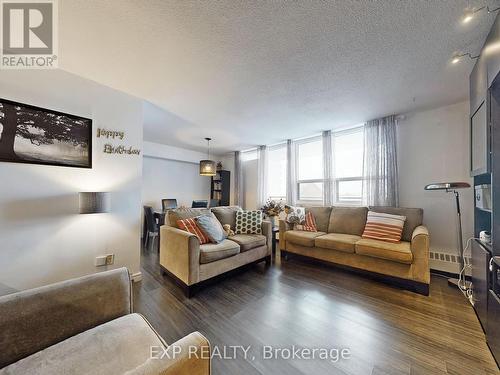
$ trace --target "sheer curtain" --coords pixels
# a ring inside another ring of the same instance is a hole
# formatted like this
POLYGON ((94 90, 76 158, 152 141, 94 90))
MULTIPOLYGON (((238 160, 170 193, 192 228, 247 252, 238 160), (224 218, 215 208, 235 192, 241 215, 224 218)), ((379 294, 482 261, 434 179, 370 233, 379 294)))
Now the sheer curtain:
POLYGON ((323 197, 323 206, 331 206, 333 203, 333 181, 332 148, 332 135, 330 130, 322 132, 323 156, 323 174, 324 178, 323 197))
POLYGON ((396 117, 393 115, 383 118, 369 121, 365 124, 364 147, 364 163, 363 196, 367 205, 398 206, 399 202, 398 189, 397 155, 396 146, 396 117))
POLYGON ((286 185, 286 200, 288 205, 294 206, 296 205, 297 195, 297 185, 295 167, 295 142, 289 139, 287 142, 287 162, 286 185))
POLYGON ((257 153, 258 161, 258 174, 257 185, 258 189, 257 194, 257 200, 258 208, 262 207, 265 203, 268 198, 267 183, 268 168, 267 161, 267 146, 260 146, 257 153))
POLYGON ((238 206, 243 207, 243 176, 241 158, 241 152, 237 150, 234 154, 234 160, 235 180, 234 184, 235 194, 235 199, 234 204, 238 206))

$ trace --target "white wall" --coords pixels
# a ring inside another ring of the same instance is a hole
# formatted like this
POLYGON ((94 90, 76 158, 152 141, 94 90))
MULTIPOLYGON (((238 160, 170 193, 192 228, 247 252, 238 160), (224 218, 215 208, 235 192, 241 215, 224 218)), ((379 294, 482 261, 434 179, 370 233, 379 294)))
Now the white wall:
MULTIPOLYGON (((398 149, 400 205, 408 207, 420 207, 424 209, 424 223, 429 228, 431 240, 431 249, 436 251, 457 254, 457 227, 455 203, 453 194, 440 191, 425 191, 424 186, 430 183, 437 182, 463 181, 472 184, 472 180, 469 175, 469 105, 467 101, 456 104, 431 110, 407 114, 405 119, 400 122, 398 128, 398 149)), ((462 213, 462 221, 464 232, 464 241, 473 235, 473 188, 460 190, 462 213)))
POLYGON ((0 72, 1 97, 42 107, 86 117, 93 118, 93 169, 87 169, 8 163, 0 163, 0 287, 20 290, 103 270, 94 266, 95 256, 108 253, 115 253, 115 265, 109 268, 127 266, 133 274, 140 271, 140 248, 141 184, 142 156, 109 155, 102 152, 105 141, 96 137, 96 129, 100 127, 124 131, 126 135, 121 143, 142 149, 142 102, 135 98, 62 71, 5 71, 0 72), (78 191, 110 191, 112 212, 108 214, 78 215, 78 191))
POLYGON ((178 205, 190 207, 193 200, 208 200, 210 197, 210 177, 199 176, 199 164, 187 162, 156 158, 144 156, 143 172, 142 199, 144 205, 148 205, 161 210, 161 199, 168 198, 173 198, 177 199, 178 205))

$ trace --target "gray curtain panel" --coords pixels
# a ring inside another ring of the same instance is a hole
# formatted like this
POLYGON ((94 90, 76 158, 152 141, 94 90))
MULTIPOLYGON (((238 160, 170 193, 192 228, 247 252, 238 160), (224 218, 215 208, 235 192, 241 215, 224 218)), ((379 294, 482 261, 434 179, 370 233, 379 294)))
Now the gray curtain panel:
POLYGON ((330 130, 322 131, 323 157, 324 180, 323 195, 323 206, 331 206, 334 200, 333 195, 334 195, 333 178, 332 145, 332 134, 330 130))
POLYGON ((258 208, 262 207, 265 203, 268 198, 268 191, 267 186, 268 180, 267 176, 268 176, 267 150, 267 146, 260 146, 258 149, 258 178, 257 182, 258 190, 257 198, 258 208))
POLYGON ((294 206, 296 205, 297 197, 297 185, 295 169, 295 142, 289 139, 287 142, 287 162, 286 185, 286 200, 289 205, 294 206))
POLYGON ((368 121, 364 127, 364 168, 363 195, 367 205, 384 206, 398 206, 399 202, 398 187, 397 155, 396 146, 396 117, 392 115, 387 117, 368 121))
POLYGON ((241 152, 237 150, 234 154, 234 162, 235 180, 234 185, 235 193, 234 204, 237 206, 243 207, 243 176, 241 158, 241 152))

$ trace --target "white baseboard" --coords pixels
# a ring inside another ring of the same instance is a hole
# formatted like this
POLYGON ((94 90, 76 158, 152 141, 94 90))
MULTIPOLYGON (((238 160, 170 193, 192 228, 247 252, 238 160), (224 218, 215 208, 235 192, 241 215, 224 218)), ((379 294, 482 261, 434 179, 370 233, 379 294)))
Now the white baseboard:
POLYGON ((140 272, 138 272, 131 275, 131 280, 134 282, 138 282, 142 280, 142 273, 140 272))

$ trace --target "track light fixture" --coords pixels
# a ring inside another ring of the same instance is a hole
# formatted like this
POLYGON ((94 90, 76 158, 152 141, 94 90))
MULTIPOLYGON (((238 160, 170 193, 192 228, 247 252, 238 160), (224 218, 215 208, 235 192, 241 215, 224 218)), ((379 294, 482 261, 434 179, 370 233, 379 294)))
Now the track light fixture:
POLYGON ((466 24, 470 22, 474 17, 476 13, 482 10, 486 10, 487 14, 493 13, 500 10, 500 7, 494 9, 490 9, 489 6, 481 6, 483 7, 475 8, 467 7, 464 11, 464 13, 462 17, 462 23, 466 24))
POLYGON ((464 57, 468 57, 472 60, 478 59, 479 55, 475 56, 473 56, 469 53, 465 53, 463 54, 454 54, 451 61, 452 64, 456 64, 460 62, 464 57))

